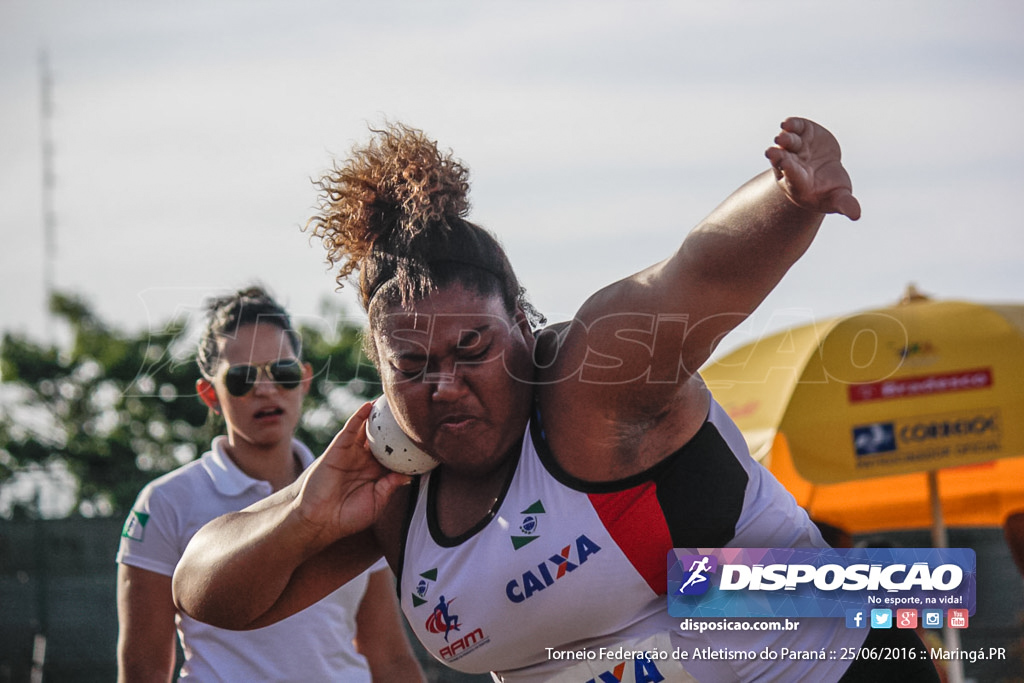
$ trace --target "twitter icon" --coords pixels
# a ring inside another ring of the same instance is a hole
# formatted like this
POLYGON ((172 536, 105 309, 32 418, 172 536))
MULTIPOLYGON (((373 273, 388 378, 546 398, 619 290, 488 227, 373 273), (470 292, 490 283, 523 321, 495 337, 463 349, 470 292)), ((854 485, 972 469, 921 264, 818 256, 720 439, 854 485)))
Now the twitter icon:
POLYGON ((892 611, 889 609, 871 609, 871 627, 886 629, 892 628, 892 611))

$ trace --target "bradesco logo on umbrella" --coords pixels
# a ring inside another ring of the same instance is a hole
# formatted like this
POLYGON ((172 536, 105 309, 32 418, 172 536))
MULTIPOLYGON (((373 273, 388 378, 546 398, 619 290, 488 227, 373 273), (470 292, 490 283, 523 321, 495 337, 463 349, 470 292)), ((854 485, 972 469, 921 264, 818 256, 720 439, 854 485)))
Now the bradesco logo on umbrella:
POLYGON ((719 548, 715 549, 674 549, 668 553, 668 613, 674 617, 845 617, 848 610, 909 609, 966 610, 969 615, 975 614, 976 586, 976 554, 969 548, 858 548, 850 549, 788 548, 719 548))

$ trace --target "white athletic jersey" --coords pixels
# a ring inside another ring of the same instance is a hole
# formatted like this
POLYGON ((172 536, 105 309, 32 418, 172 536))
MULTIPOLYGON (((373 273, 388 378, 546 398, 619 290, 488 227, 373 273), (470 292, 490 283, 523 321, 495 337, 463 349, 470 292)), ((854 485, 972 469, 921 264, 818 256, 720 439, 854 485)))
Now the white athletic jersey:
POLYGON ((420 478, 409 522, 400 574, 400 594, 403 610, 420 641, 433 656, 457 670, 475 673, 493 671, 497 681, 750 681, 838 681, 850 662, 837 661, 690 659, 686 661, 610 658, 580 661, 578 654, 614 650, 705 651, 828 650, 860 646, 866 630, 847 629, 841 619, 803 619, 797 631, 683 631, 667 610, 667 559, 670 548, 826 546, 815 526, 790 495, 748 452, 739 430, 715 402, 703 427, 687 445, 648 471, 621 481, 595 484, 578 481, 556 466, 536 418, 527 429, 518 464, 492 515, 460 538, 444 538, 436 521, 435 471, 420 478))
MULTIPOLYGON (((185 657, 181 678, 206 682, 273 681, 320 681, 371 682, 371 677, 365 658, 355 650, 352 641, 356 632, 356 615, 368 582, 369 570, 311 607, 270 626, 250 631, 234 631, 216 628, 179 613, 175 618, 185 657)), ((241 471, 224 450, 226 437, 220 436, 213 440, 211 450, 200 458, 149 483, 139 495, 123 529, 117 562, 170 576, 193 535, 210 520, 227 513, 243 509, 272 493, 270 483, 252 478, 241 471)), ((309 449, 296 440, 292 448, 305 469, 315 460, 309 449)))

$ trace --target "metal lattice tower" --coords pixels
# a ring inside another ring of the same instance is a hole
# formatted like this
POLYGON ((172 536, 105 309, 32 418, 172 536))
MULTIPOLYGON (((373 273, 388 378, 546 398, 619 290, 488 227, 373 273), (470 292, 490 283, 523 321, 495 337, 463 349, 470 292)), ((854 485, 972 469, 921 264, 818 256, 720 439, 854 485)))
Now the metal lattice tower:
POLYGON ((55 192, 56 178, 54 170, 54 146, 52 134, 52 120, 53 112, 52 93, 53 81, 47 52, 44 48, 39 54, 40 82, 40 124, 42 171, 42 188, 41 199, 43 238, 43 270, 47 333, 48 338, 53 339, 52 318, 49 308, 55 286, 56 232, 55 192))

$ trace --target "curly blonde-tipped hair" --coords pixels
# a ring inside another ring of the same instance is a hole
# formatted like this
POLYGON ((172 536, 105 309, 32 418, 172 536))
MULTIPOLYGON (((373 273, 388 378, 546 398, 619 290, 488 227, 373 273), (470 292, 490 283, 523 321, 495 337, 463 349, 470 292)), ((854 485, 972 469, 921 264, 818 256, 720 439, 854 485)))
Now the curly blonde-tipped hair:
POLYGON ((357 271, 362 308, 369 312, 372 303, 408 305, 411 301, 456 282, 485 295, 500 293, 510 314, 519 306, 534 325, 544 320, 528 302, 502 246, 490 232, 466 220, 469 210, 469 170, 449 152, 444 152, 420 130, 398 123, 389 123, 381 128, 371 128, 372 138, 366 145, 354 147, 346 161, 336 164, 315 183, 319 191, 319 211, 305 226, 320 239, 327 252, 327 261, 336 268, 339 287, 357 271))
POLYGON ((337 163, 315 183, 320 191, 319 213, 306 224, 327 250, 327 261, 338 268, 337 280, 340 286, 369 256, 377 239, 392 239, 406 244, 434 224, 444 225, 448 217, 465 217, 468 213, 469 171, 448 153, 444 154, 421 131, 396 122, 382 129, 370 129, 376 136, 364 148, 356 147, 342 166, 337 163))

